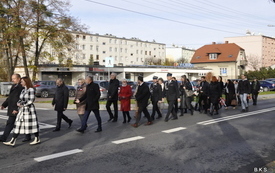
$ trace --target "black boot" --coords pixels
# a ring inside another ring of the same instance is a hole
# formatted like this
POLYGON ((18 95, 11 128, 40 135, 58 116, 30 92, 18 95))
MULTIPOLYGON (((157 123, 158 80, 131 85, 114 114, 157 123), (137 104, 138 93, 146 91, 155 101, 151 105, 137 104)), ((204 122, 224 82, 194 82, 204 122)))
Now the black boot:
POLYGON ((184 113, 187 113, 187 109, 186 107, 184 113))
POLYGON ((180 116, 184 116, 184 112, 182 108, 181 110, 181 112, 180 116))
POLYGON ((123 123, 126 123, 126 114, 127 113, 123 112, 123 121, 124 119, 123 123))

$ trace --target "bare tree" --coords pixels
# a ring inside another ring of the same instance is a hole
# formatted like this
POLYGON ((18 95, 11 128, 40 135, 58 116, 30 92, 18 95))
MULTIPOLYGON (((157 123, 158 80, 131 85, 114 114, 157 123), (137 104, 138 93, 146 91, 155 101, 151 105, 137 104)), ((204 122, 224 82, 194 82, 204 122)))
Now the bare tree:
POLYGON ((260 58, 256 55, 250 54, 248 57, 247 55, 248 69, 254 70, 258 70, 262 67, 261 63, 262 65, 260 58))

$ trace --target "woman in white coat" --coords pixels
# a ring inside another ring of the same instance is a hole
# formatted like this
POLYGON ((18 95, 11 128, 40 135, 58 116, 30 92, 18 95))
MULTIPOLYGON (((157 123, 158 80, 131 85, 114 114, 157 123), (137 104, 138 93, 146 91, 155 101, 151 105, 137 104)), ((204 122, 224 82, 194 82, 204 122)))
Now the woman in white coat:
POLYGON ((30 145, 34 145, 40 143, 39 134, 39 127, 38 123, 37 116, 34 104, 33 105, 35 98, 35 91, 33 87, 33 85, 29 77, 22 77, 21 80, 21 84, 24 88, 21 93, 17 105, 19 108, 19 113, 18 113, 16 118, 14 131, 13 138, 8 142, 4 142, 5 146, 6 145, 14 146, 17 138, 19 134, 30 134, 34 133, 35 137, 34 141, 30 143, 30 145))

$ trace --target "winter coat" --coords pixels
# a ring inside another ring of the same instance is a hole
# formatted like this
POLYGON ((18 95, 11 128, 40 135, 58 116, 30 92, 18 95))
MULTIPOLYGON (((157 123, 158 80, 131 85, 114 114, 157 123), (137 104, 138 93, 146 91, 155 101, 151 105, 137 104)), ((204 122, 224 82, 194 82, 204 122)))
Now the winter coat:
POLYGON ((4 108, 8 107, 7 115, 10 116, 16 116, 16 114, 12 114, 13 110, 18 111, 18 108, 17 103, 19 99, 19 97, 23 88, 21 84, 13 84, 11 88, 9 93, 9 97, 4 101, 2 105, 4 108))
POLYGON ((240 80, 238 84, 238 89, 237 90, 238 94, 242 94, 247 93, 245 94, 250 94, 251 90, 250 83, 248 80, 240 80))
POLYGON ((162 89, 160 84, 156 83, 152 83, 150 86, 151 97, 151 101, 154 102, 162 101, 162 89))
POLYGON ((131 102, 132 90, 130 86, 128 85, 124 86, 121 86, 119 92, 118 96, 121 104, 120 109, 120 111, 130 111, 131 109, 131 102))
POLYGON ((201 96, 208 96, 209 94, 209 83, 206 81, 204 81, 200 83, 200 92, 201 96))
POLYGON ((166 99, 169 101, 174 101, 178 99, 179 95, 179 87, 177 82, 172 80, 169 82, 168 80, 165 84, 166 95, 166 99))
POLYGON ((78 100, 81 102, 85 100, 86 102, 86 106, 85 110, 89 110, 88 111, 99 109, 99 99, 101 94, 100 92, 99 85, 93 82, 90 82, 92 83, 86 85, 86 90, 85 94, 78 100))
POLYGON ((218 104, 219 100, 219 99, 221 96, 221 87, 220 83, 216 82, 211 82, 209 85, 209 95, 210 103, 214 104, 218 104))
MULTIPOLYGON (((75 100, 79 99, 85 94, 86 90, 86 85, 84 84, 82 85, 77 87, 77 89, 75 95, 75 100)), ((79 115, 81 115, 85 113, 86 102, 84 101, 83 101, 79 103, 76 103, 77 113, 79 115)))
MULTIPOLYGON (((232 83, 226 83, 224 89, 225 87, 225 97, 226 95, 225 103, 227 106, 231 106, 232 99, 233 100, 235 99, 236 100, 235 86, 234 83, 230 82, 232 83)), ((235 106, 234 104, 233 106, 235 106)))
POLYGON ((257 79, 255 83, 255 81, 252 82, 251 87, 251 93, 256 94, 260 91, 260 83, 257 79))
POLYGON ((116 101, 118 100, 118 96, 119 80, 117 79, 111 79, 109 83, 107 98, 108 100, 112 101, 116 101))
POLYGON ((63 83, 62 85, 58 86, 57 87, 56 92, 52 101, 52 105, 55 105, 55 109, 53 110, 58 111, 63 111, 68 108, 67 107, 69 99, 69 91, 66 85, 63 83))
POLYGON ((138 89, 136 95, 135 95, 137 102, 138 107, 142 110, 146 107, 148 106, 148 99, 149 99, 151 94, 150 93, 149 87, 144 83, 140 84, 142 85, 138 85, 138 89))
POLYGON ((33 105, 35 98, 35 91, 33 88, 25 89, 27 88, 23 89, 20 95, 20 99, 18 102, 18 103, 23 106, 19 108, 19 112, 17 115, 15 123, 14 133, 17 134, 28 134, 35 133, 39 131, 39 126, 36 112, 34 104, 33 105))

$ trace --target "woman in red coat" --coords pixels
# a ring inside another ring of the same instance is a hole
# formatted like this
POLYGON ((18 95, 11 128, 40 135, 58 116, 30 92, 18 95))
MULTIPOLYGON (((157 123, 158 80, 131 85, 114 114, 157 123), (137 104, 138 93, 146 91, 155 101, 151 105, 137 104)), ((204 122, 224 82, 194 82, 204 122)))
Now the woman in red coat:
POLYGON ((128 122, 130 122, 131 118, 129 113, 131 104, 130 100, 131 100, 132 95, 132 91, 130 86, 128 84, 127 86, 127 81, 128 80, 124 79, 122 81, 122 86, 120 88, 119 95, 118 93, 119 99, 121 104, 120 111, 122 111, 124 120, 123 123, 126 123, 126 115, 128 118, 128 122))

